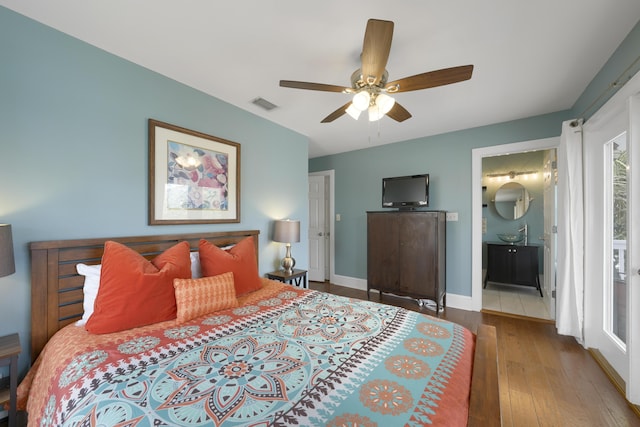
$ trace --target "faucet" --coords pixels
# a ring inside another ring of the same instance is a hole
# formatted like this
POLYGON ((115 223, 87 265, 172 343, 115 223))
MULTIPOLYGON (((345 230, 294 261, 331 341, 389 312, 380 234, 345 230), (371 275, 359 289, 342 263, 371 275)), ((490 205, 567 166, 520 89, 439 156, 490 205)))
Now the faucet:
POLYGON ((528 242, 528 227, 526 222, 522 227, 518 229, 519 232, 523 232, 524 234, 524 245, 526 246, 528 242))

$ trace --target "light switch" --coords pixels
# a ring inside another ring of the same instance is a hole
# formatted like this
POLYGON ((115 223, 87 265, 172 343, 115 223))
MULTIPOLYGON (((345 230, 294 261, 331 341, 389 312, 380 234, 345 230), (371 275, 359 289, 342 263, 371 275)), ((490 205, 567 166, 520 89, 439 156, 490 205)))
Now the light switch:
POLYGON ((337 222, 341 221, 341 216, 340 214, 336 214, 336 220, 337 222))

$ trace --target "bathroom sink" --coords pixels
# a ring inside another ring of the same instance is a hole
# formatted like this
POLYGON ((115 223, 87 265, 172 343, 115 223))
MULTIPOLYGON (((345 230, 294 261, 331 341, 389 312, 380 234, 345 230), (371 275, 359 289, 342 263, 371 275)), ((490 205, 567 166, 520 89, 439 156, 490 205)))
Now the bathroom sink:
POLYGON ((520 242, 524 239, 524 235, 520 234, 502 233, 498 233, 498 238, 504 242, 513 244, 516 243, 520 242))

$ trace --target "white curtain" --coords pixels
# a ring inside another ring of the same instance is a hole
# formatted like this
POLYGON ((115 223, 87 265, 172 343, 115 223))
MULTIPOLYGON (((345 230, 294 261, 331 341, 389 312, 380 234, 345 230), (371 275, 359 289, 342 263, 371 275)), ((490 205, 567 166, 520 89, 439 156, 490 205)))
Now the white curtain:
POLYGON ((558 149, 558 197, 557 210, 558 214, 557 277, 556 291, 557 295, 557 314, 556 325, 559 334, 573 336, 580 342, 584 342, 584 247, 583 170, 582 119, 563 122, 560 145, 558 149))

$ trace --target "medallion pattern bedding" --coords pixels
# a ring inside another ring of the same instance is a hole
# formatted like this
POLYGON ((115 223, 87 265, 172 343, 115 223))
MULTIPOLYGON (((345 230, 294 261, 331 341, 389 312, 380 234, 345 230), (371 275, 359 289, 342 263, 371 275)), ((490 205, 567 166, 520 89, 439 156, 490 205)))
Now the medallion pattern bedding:
POLYGON ((19 388, 20 404, 28 410, 29 425, 189 426, 206 425, 223 426, 374 426, 429 425, 464 426, 467 421, 474 343, 474 335, 462 326, 405 309, 302 289, 264 279, 262 289, 238 298, 238 307, 217 311, 184 323, 169 321, 106 335, 93 335, 75 325, 66 326, 51 339, 19 388))

